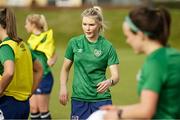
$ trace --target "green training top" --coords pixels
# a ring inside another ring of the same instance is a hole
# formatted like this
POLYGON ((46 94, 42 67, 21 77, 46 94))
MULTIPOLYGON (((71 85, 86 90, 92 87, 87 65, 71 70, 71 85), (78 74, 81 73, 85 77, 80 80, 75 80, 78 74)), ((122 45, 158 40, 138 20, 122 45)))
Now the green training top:
POLYGON ((45 33, 47 32, 44 32, 39 35, 31 34, 31 35, 27 42, 28 42, 29 48, 30 46, 31 51, 35 56, 41 64, 43 69, 43 76, 47 75, 50 71, 51 73, 51 70, 48 64, 47 63, 48 58, 46 54, 43 50, 44 50, 47 51, 52 52, 52 49, 54 50, 54 46, 53 48, 50 48, 52 46, 44 46, 44 44, 46 45, 50 44, 49 45, 53 44, 50 42, 46 43, 48 40, 49 42, 48 38, 45 33), (41 49, 43 48, 43 49, 42 51, 41 49))
MULTIPOLYGON (((1 45, 0 54, 0 75, 2 75, 4 71, 4 69, 3 65, 6 60, 10 60, 14 61, 15 60, 15 56, 13 51, 11 47, 8 45, 3 45, 2 47, 1 45)), ((6 41, 11 39, 8 37, 6 38, 2 41, 6 41)))
POLYGON ((84 101, 94 102, 98 100, 106 100, 111 99, 110 91, 108 89, 106 92, 102 93, 101 94, 97 92, 97 84, 102 81, 106 80, 106 74, 105 76, 107 66, 109 66, 115 64, 119 64, 119 62, 115 49, 113 48, 111 43, 103 37, 99 36, 98 40, 94 43, 93 42, 89 42, 84 35, 80 35, 80 36, 72 38, 69 42, 66 50, 65 57, 66 58, 74 62, 74 74, 72 92, 72 99, 84 101))
MULTIPOLYGON (((14 51, 12 49, 9 45, 3 45, 2 47, 1 45, 0 54, 0 75, 2 75, 4 71, 4 69, 3 65, 6 60, 10 60, 14 61, 15 59, 14 51)), ((34 54, 31 52, 33 62, 35 59, 36 59, 34 54)), ((12 38, 7 37, 2 41, 12 40, 10 39, 12 38)))
POLYGON ((158 119, 175 119, 180 118, 180 53, 176 50, 172 48, 166 47, 165 48, 161 48, 155 51, 148 56, 141 70, 138 85, 138 91, 139 95, 141 94, 142 90, 147 89, 155 92, 160 95, 159 96, 159 100, 158 100, 156 112, 153 118, 158 119))
POLYGON ((43 76, 47 75, 51 70, 47 63, 47 59, 46 55, 42 52, 34 50, 31 49, 31 51, 33 54, 41 64, 43 69, 43 76))
MULTIPOLYGON (((4 72, 3 63, 4 65, 5 61, 10 60, 14 61, 15 68, 14 69, 13 77, 11 81, 3 92, 3 94, 7 96, 11 96, 20 101, 23 101, 28 99, 31 94, 32 90, 33 81, 32 60, 32 56, 30 51, 26 44, 22 41, 18 43, 14 41, 7 37, 3 41, 0 45, 0 50, 1 54, 0 56, 1 72, 4 72), (8 54, 10 55, 5 55, 4 53, 8 54), (3 50, 8 50, 3 52, 3 50)), ((2 77, 1 74, 0 77, 2 77)))
MULTIPOLYGON (((4 71, 4 69, 3 65, 6 60, 10 60, 14 61, 15 59, 14 51, 12 49, 9 45, 3 45, 2 47, 1 45, 0 54, 0 75, 2 75, 4 71)), ((31 52, 33 62, 35 59, 36 59, 34 54, 31 52)), ((3 41, 12 40, 8 37, 3 40, 3 41)))

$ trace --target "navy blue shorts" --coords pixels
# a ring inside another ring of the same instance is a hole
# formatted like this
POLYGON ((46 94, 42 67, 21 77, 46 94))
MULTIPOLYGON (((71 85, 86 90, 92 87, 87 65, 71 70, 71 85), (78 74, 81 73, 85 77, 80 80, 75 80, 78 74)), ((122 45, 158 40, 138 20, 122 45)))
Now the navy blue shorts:
POLYGON ((71 117, 70 115, 71 120, 75 119, 84 120, 88 118, 91 114, 97 110, 99 110, 99 106, 100 107, 104 105, 112 105, 112 100, 107 100, 95 102, 87 102, 75 100, 72 99, 71 102, 71 117))
POLYGON ((42 80, 40 81, 42 82, 40 82, 38 87, 34 93, 35 94, 50 94, 52 90, 54 80, 53 79, 52 73, 50 71, 47 75, 43 76, 42 80))
POLYGON ((0 98, 0 119, 28 119, 29 113, 30 111, 29 100, 21 101, 19 101, 14 98, 10 96, 5 96, 5 95, 1 97, 0 98))

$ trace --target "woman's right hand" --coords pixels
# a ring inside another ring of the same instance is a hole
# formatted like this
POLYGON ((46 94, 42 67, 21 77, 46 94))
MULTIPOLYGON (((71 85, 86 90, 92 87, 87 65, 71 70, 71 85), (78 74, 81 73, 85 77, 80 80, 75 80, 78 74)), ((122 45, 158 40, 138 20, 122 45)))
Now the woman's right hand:
POLYGON ((62 86, 64 87, 61 87, 59 95, 59 101, 62 105, 66 105, 68 101, 68 94, 66 86, 62 86))
POLYGON ((49 67, 52 67, 56 62, 58 57, 56 52, 54 52, 53 56, 47 60, 47 63, 49 67))

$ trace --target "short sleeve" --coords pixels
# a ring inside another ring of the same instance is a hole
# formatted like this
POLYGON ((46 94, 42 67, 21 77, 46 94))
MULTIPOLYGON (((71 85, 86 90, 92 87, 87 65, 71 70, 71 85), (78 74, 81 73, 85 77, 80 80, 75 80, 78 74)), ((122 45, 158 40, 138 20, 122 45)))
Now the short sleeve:
POLYGON ((34 52, 31 50, 30 50, 32 58, 33 63, 36 59, 37 59, 34 52))
POLYGON ((157 93, 159 93, 161 89, 163 82, 163 77, 165 73, 164 72, 165 69, 162 67, 160 63, 153 61, 152 62, 147 64, 146 67, 146 69, 144 78, 146 82, 145 83, 142 89, 146 89, 151 90, 157 93))
POLYGON ((0 47, 0 60, 3 65, 6 60, 10 60, 15 61, 15 57, 13 49, 8 45, 4 45, 0 47))
POLYGON ((65 58, 69 59, 69 60, 73 61, 74 57, 73 46, 73 41, 71 39, 68 43, 65 54, 65 58))
POLYGON ((115 49, 111 46, 109 50, 108 59, 108 66, 115 64, 119 64, 119 60, 115 49))

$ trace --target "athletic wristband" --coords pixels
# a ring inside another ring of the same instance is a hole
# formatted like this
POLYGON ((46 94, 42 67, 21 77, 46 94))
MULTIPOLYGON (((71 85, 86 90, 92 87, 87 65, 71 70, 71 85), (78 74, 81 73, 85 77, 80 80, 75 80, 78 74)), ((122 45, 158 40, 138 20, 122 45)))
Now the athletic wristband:
POLYGON ((121 109, 119 109, 117 113, 119 119, 121 119, 122 118, 122 114, 123 110, 121 109))

